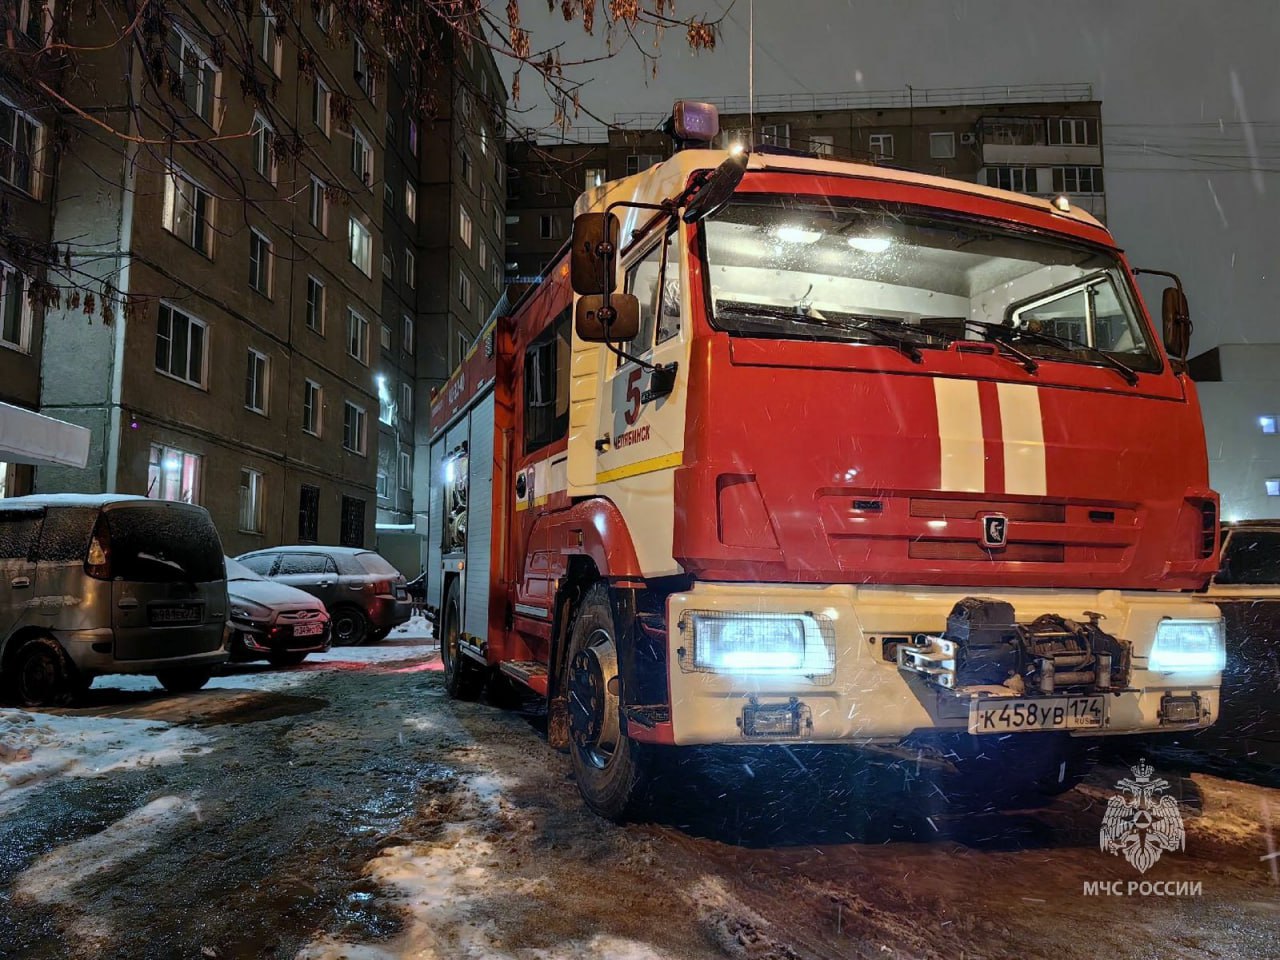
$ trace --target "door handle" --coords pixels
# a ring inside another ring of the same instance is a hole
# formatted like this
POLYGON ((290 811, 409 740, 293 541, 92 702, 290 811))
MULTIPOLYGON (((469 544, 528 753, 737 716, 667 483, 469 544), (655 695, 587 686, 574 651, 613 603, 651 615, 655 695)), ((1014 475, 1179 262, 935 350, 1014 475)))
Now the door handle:
POLYGON ((28 588, 31 584, 30 578, 25 576, 22 576, 11 579, 11 587, 17 589, 28 588))
POLYGON ((609 434, 605 434, 600 438, 595 441, 594 445, 597 452, 602 453, 606 451, 611 445, 611 439, 609 434))
POLYGON ((132 598, 123 598, 118 603, 118 607, 122 609, 136 609, 139 605, 138 599, 132 598))
POLYGON ((318 586, 321 587, 328 587, 332 585, 332 581, 319 581, 318 586))

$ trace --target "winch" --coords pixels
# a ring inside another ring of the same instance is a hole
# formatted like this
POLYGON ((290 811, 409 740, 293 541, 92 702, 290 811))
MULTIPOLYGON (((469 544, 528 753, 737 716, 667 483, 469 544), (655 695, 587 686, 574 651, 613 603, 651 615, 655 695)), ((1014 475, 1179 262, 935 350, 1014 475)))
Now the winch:
POLYGON ((899 668, 924 675, 933 683, 958 692, 997 691, 1009 695, 1051 695, 1060 691, 1097 692, 1127 687, 1131 657, 1131 644, 1104 631, 1099 624, 1102 614, 1086 611, 1082 621, 1047 613, 1028 623, 1017 623, 1013 606, 1006 601, 968 596, 954 605, 942 635, 917 634, 914 643, 898 647, 899 668))

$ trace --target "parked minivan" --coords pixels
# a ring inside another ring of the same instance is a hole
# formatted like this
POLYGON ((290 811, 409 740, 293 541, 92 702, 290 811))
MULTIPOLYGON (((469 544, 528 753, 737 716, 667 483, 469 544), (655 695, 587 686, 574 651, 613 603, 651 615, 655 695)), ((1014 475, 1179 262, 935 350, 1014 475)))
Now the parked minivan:
POLYGON ((228 604, 222 545, 208 511, 195 505, 110 494, 29 496, 0 500, 0 682, 9 698, 27 707, 66 703, 101 674, 152 674, 171 692, 199 690, 228 655, 225 638, 228 604))

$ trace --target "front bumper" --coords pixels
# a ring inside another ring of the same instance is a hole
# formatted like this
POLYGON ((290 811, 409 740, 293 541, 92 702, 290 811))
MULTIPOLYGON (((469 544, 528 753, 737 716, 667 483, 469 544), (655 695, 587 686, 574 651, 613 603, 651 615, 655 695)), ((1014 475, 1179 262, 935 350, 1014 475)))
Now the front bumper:
POLYGON ((402 600, 390 595, 379 595, 374 598, 368 609, 368 614, 371 622, 377 629, 391 629, 411 619, 413 606, 411 601, 407 599, 402 600))
POLYGON ((892 645, 920 633, 940 633, 954 604, 967 596, 997 597, 1013 604, 1020 622, 1048 613, 1083 619, 1084 610, 1102 613, 1107 631, 1133 644, 1133 665, 1128 689, 1105 694, 1105 725, 1098 729, 1070 731, 1076 737, 1199 729, 1217 719, 1220 674, 1157 673, 1147 670, 1147 659, 1159 621, 1166 617, 1216 619, 1218 608, 1187 594, 1157 592, 1004 590, 836 585, 824 586, 698 583, 691 591, 670 596, 666 618, 670 633, 670 728, 659 731, 639 729, 633 720, 628 729, 636 736, 684 745, 757 743, 775 741, 895 743, 915 733, 931 730, 967 731, 969 710, 957 707, 955 695, 899 669, 892 645), (690 611, 706 611, 817 615, 834 635, 834 669, 829 675, 797 676, 715 672, 695 666, 681 625, 690 611), (1182 699, 1198 697, 1199 715, 1194 721, 1166 717, 1166 696, 1182 699), (780 716, 768 716, 769 710, 798 716, 799 723, 787 725, 780 716))
POLYGON ((331 624, 326 620, 321 634, 309 636, 294 636, 294 624, 272 624, 234 620, 228 624, 231 635, 233 656, 240 657, 268 656, 273 653, 300 653, 327 652, 331 645, 331 624))

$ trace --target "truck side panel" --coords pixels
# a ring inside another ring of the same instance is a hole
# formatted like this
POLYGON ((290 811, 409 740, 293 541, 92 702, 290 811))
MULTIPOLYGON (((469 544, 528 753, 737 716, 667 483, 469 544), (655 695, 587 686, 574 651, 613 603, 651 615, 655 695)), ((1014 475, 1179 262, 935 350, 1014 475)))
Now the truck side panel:
POLYGON ((463 599, 463 632, 487 640, 489 632, 489 607, 493 500, 492 485, 494 470, 494 395, 491 391, 469 413, 470 435, 468 441, 469 459, 465 595, 463 599))
POLYGON ((429 491, 426 594, 426 604, 438 609, 443 599, 442 543, 443 527, 443 486, 441 479, 445 446, 444 438, 438 438, 430 447, 428 487, 429 491))

